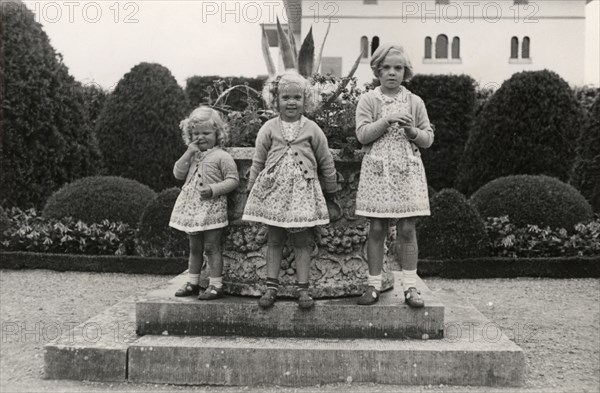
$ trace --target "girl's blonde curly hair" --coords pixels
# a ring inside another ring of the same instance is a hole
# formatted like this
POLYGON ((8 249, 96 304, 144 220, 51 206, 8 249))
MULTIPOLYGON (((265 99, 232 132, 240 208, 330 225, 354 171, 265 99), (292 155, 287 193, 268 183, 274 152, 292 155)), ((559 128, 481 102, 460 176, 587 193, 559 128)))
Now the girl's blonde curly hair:
POLYGON ((318 96, 315 90, 309 81, 299 74, 296 70, 290 69, 277 76, 274 80, 267 81, 263 90, 263 97, 265 101, 271 108, 277 112, 279 112, 278 94, 284 88, 290 86, 296 88, 303 93, 304 101, 304 112, 310 113, 316 109, 318 100, 318 96))
POLYGON ((228 139, 229 128, 227 124, 223 119, 220 112, 205 105, 202 105, 192 111, 190 115, 185 120, 181 121, 179 126, 182 131, 182 137, 185 144, 188 145, 193 142, 192 133, 195 128, 207 126, 216 130, 217 134, 217 145, 224 147, 228 139))

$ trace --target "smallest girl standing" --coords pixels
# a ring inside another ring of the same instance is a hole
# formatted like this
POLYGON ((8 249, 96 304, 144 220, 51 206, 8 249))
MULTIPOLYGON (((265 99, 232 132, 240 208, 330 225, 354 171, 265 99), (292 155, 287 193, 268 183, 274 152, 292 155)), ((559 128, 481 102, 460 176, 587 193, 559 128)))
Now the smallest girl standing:
POLYGON ((238 170, 232 157, 220 148, 225 142, 228 128, 218 111, 206 106, 200 106, 191 113, 189 117, 180 123, 183 139, 188 147, 186 151, 175 164, 173 172, 176 179, 186 180, 174 206, 169 225, 188 234, 190 247, 189 262, 189 280, 174 295, 179 297, 197 295, 200 300, 210 300, 223 297, 222 273, 223 269, 221 242, 222 229, 228 225, 227 210, 227 194, 236 189, 239 183, 238 170), (199 280, 203 259, 203 253, 207 255, 209 270, 209 287, 200 294, 199 280))

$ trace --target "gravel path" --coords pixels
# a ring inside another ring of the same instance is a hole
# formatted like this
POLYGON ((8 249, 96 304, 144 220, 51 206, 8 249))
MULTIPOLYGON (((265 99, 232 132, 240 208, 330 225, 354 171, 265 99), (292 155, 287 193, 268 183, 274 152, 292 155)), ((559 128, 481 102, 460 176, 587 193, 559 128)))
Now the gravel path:
POLYGON ((453 280, 430 278, 425 280, 433 291, 452 291, 463 297, 504 330, 507 335, 525 350, 527 361, 526 385, 521 389, 433 386, 416 387, 367 384, 342 384, 308 388, 281 388, 271 387, 249 388, 117 384, 43 380, 43 347, 53 333, 49 329, 46 334, 35 333, 36 322, 42 326, 65 326, 83 322, 126 297, 147 291, 169 279, 164 276, 63 272, 40 270, 13 271, 4 269, 0 274, 0 318, 2 326, 2 341, 0 349, 0 392, 65 392, 114 391, 135 392, 141 391, 252 392, 408 392, 449 391, 454 392, 600 392, 600 279, 571 279, 567 280, 533 279, 453 280), (25 327, 32 332, 23 336, 25 327), (16 328, 20 334, 13 334, 16 328))

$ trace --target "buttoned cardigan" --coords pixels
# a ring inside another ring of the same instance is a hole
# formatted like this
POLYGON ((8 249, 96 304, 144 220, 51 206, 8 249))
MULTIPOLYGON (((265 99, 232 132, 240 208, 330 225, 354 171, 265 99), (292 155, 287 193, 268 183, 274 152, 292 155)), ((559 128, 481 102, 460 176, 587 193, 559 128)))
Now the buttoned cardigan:
POLYGON ((302 116, 301 127, 295 140, 290 142, 283 138, 281 121, 279 117, 268 120, 259 130, 256 140, 256 146, 248 181, 248 190, 250 190, 260 172, 276 164, 286 151, 291 148, 295 162, 301 169, 305 179, 321 178, 325 193, 332 193, 336 191, 336 172, 332 154, 329 150, 326 136, 318 125, 313 121, 302 116))

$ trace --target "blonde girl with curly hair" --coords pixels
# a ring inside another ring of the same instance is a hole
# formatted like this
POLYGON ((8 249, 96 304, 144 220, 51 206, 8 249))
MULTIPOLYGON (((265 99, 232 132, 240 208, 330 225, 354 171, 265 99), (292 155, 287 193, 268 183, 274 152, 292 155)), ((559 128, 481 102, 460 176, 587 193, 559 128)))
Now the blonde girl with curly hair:
POLYGON ((187 150, 175 164, 173 172, 176 178, 185 182, 174 206, 169 225, 178 230, 186 232, 189 237, 190 250, 188 264, 189 268, 188 281, 174 295, 179 297, 197 295, 200 300, 210 300, 223 297, 223 285, 222 280, 223 266, 221 242, 222 229, 228 225, 227 206, 227 194, 236 189, 239 183, 238 169, 231 155, 222 149, 227 138, 228 127, 219 112, 207 106, 199 106, 180 125, 184 142, 187 146, 187 150), (204 257, 206 253, 209 271, 209 285, 206 290, 200 293, 199 279, 204 257))

